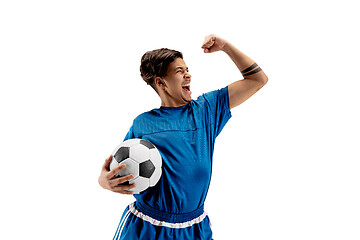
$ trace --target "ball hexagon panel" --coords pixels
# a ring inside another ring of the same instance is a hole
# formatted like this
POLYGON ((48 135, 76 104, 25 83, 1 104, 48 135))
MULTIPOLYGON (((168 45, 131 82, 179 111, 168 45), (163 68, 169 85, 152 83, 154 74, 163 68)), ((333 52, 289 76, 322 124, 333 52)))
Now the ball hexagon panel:
POLYGON ((145 177, 146 178, 150 178, 155 170, 155 167, 151 160, 146 160, 148 161, 145 161, 141 163, 140 162, 139 169, 139 176, 145 177))
POLYGON ((126 168, 119 172, 116 176, 116 177, 120 176, 124 176, 128 175, 133 174, 135 178, 139 176, 139 164, 137 162, 130 158, 127 159, 121 162, 121 164, 126 164, 126 168))
POLYGON ((156 185, 160 178, 162 174, 162 169, 160 168, 156 168, 149 181, 150 181, 149 186, 152 187, 156 185))
POLYGON ((150 158, 154 164, 156 168, 161 168, 162 164, 162 158, 159 152, 156 148, 149 150, 150 156, 150 158))
POLYGON ((143 191, 149 187, 149 179, 140 176, 135 179, 130 180, 129 182, 130 184, 135 183, 136 185, 136 187, 129 190, 130 191, 135 192, 133 193, 137 194, 143 191))
POLYGON ((124 160, 128 158, 129 158, 129 154, 130 150, 129 147, 121 147, 113 154, 113 158, 115 158, 118 163, 120 163, 124 160))
POLYGON ((149 149, 145 146, 141 144, 138 144, 131 147, 130 146, 130 151, 129 156, 134 160, 139 163, 141 163, 149 159, 150 158, 149 149))

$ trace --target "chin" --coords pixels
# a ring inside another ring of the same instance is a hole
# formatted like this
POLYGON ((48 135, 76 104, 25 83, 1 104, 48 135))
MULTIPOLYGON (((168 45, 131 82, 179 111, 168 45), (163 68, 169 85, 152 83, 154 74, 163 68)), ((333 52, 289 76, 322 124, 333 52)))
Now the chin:
POLYGON ((192 98, 184 98, 184 100, 187 104, 188 103, 192 101, 192 98))
POLYGON ((183 97, 184 101, 189 102, 193 101, 192 100, 192 99, 191 95, 187 95, 189 96, 185 96, 183 97))

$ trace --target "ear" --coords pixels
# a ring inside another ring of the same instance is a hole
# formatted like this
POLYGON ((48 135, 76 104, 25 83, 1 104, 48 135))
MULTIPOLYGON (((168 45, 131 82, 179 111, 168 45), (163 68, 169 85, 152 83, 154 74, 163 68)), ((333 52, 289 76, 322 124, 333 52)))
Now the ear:
POLYGON ((157 88, 164 88, 166 85, 164 81, 161 77, 156 77, 154 80, 155 84, 157 88))

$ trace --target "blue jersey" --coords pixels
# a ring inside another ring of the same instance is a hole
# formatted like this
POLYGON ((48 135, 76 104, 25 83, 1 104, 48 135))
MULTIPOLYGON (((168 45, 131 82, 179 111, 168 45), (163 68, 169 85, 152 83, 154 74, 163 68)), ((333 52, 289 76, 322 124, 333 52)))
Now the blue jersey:
MULTIPOLYGON (((154 186, 139 194, 134 195, 138 204, 138 209, 133 211, 141 210, 152 209, 157 212, 162 216, 167 214, 179 216, 197 212, 203 207, 210 183, 212 168, 212 160, 215 140, 231 116, 228 93, 228 86, 221 89, 204 94, 185 105, 180 107, 161 107, 142 114, 135 118, 131 127, 124 140, 135 138, 142 138, 154 144, 159 151, 163 160, 162 170, 162 175, 158 183, 154 186)), ((189 239, 204 239, 195 237, 190 236, 189 239)), ((156 219, 160 221, 165 219, 156 219)))

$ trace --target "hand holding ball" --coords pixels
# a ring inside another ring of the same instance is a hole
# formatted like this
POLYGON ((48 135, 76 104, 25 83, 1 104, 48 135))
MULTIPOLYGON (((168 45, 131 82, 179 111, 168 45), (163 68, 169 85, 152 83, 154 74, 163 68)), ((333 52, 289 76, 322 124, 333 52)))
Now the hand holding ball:
POLYGON ((161 156, 159 152, 154 145, 147 141, 142 139, 130 139, 123 142, 116 147, 112 155, 113 157, 109 167, 111 170, 120 165, 125 163, 126 168, 118 173, 116 177, 126 176, 131 174, 134 175, 134 179, 130 180, 127 184, 134 184, 137 186, 129 190, 136 194, 140 193, 147 189, 156 185, 160 178, 162 173, 162 160, 161 156))

